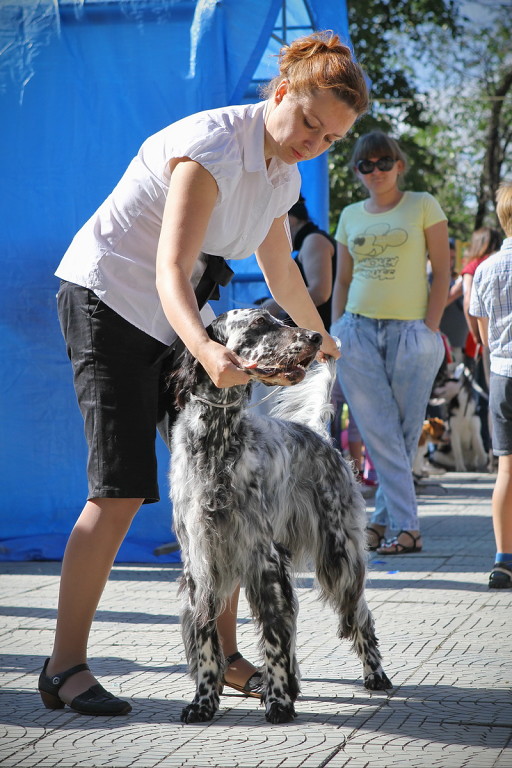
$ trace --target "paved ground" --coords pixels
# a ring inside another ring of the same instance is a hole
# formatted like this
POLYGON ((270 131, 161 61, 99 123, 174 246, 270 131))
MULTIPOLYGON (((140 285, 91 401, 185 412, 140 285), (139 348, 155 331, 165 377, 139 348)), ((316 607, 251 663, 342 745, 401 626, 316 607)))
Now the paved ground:
MULTIPOLYGON (((99 610, 91 641, 91 662, 107 688, 132 700, 133 712, 125 718, 93 718, 74 714, 71 710, 45 711, 36 691, 37 677, 52 640, 59 569, 59 563, 1 564, 0 599, 3 680, 0 704, 0 764, 5 766, 151 768, 155 767, 290 768, 508 768, 512 767, 512 591, 488 591, 487 578, 495 554, 489 506, 494 476, 450 473, 441 478, 442 486, 422 488, 420 498, 425 551, 418 555, 372 559, 367 594, 376 622, 387 671, 395 686, 389 694, 371 694, 363 688, 360 667, 347 642, 336 641, 334 616, 317 601, 312 574, 302 574, 298 582, 300 601, 299 659, 303 673, 297 720, 283 726, 268 725, 258 701, 224 694, 218 716, 209 724, 181 725, 180 710, 194 690, 186 671, 179 629, 177 597, 178 566, 116 565, 99 610)), ((242 602, 240 617, 240 644, 248 658, 257 659, 255 632, 242 602)))

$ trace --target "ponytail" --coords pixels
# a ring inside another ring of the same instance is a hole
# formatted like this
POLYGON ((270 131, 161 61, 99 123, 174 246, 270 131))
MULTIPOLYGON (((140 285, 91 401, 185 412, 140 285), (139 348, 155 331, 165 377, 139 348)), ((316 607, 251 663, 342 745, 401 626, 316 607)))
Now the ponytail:
POLYGON ((282 80, 286 79, 289 84, 288 89, 290 93, 308 93, 316 89, 323 90, 328 89, 333 91, 338 98, 360 115, 368 111, 369 97, 365 75, 360 65, 355 62, 349 47, 343 44, 338 36, 331 32, 317 32, 308 36, 300 38, 283 47, 279 55, 279 75, 271 81, 264 91, 264 96, 270 97, 282 80))

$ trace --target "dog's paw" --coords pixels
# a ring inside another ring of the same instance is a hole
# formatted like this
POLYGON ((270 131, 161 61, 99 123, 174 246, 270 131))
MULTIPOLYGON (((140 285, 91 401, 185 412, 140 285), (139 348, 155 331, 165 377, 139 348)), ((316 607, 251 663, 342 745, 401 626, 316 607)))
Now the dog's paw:
POLYGON ((380 670, 370 674, 365 677, 364 682, 364 686, 369 690, 384 690, 391 689, 393 686, 391 682, 386 675, 383 670, 380 670))
POLYGON ((275 701, 268 706, 265 713, 265 717, 267 721, 273 724, 278 724, 288 722, 292 720, 296 717, 296 713, 293 704, 285 705, 275 701))
POLYGON ((207 700, 204 700, 200 702, 195 701, 183 708, 180 718, 181 722, 189 724, 199 722, 205 722, 210 720, 213 718, 218 707, 212 706, 211 702, 207 700))

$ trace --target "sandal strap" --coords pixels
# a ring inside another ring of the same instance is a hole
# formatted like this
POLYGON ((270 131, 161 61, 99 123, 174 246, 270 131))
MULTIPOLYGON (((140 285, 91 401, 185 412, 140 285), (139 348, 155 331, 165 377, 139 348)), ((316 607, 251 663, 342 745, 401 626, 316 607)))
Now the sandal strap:
POLYGON ((492 572, 499 572, 504 574, 510 577, 512 576, 512 567, 511 567, 504 563, 496 563, 493 567, 492 572))
POLYGON ((262 692, 264 685, 263 675, 261 671, 256 671, 247 681, 244 687, 247 691, 258 692, 262 692))
MULTIPOLYGON (((406 530, 402 529, 395 538, 394 540, 398 543, 398 538, 403 534, 405 534, 410 537, 410 538, 413 542, 414 547, 415 547, 417 543, 421 538, 421 534, 419 534, 416 538, 413 534, 406 530)), ((400 544, 398 545, 401 546, 405 546, 400 544)))
POLYGON ((228 666, 235 662, 239 660, 243 657, 241 653, 237 651, 237 652, 225 657, 226 665, 228 666))
POLYGON ((89 670, 89 667, 86 663, 82 663, 71 668, 62 673, 50 676, 49 677, 52 683, 58 691, 66 681, 71 677, 79 672, 89 670))

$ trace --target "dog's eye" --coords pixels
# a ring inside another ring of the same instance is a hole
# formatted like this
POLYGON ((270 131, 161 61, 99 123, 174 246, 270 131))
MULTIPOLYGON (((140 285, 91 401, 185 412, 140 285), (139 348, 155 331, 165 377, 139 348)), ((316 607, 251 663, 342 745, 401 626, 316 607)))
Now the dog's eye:
POLYGON ((254 320, 252 324, 255 325, 261 326, 266 324, 266 320, 265 318, 260 316, 254 320))

